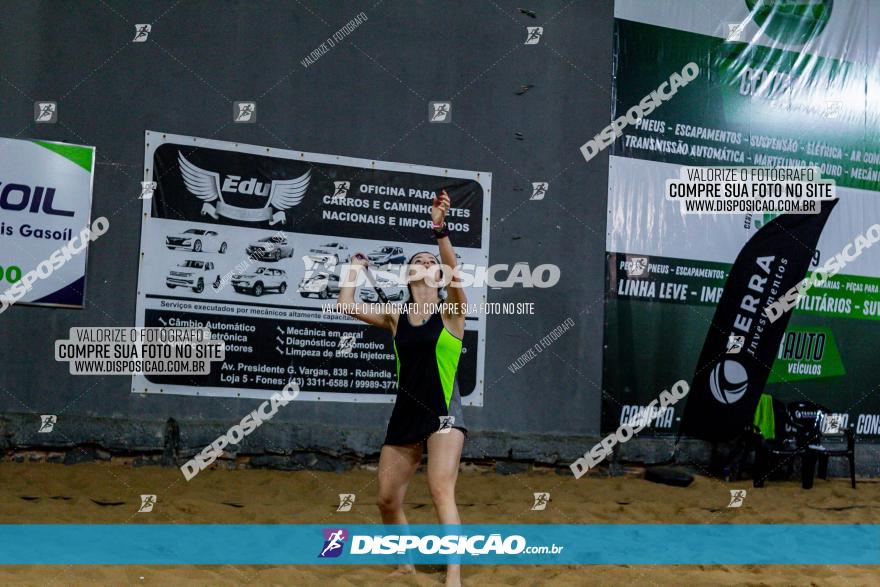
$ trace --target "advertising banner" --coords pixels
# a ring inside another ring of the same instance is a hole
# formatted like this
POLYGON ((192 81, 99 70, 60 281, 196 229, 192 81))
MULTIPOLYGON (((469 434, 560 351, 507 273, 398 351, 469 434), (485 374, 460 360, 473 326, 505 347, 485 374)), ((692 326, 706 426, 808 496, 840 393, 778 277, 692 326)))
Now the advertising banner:
MULTIPOLYGON (((750 240, 778 214, 685 214, 665 196, 666 180, 679 177, 681 166, 744 167, 816 167, 824 179, 835 181, 838 200, 816 244, 789 242, 794 236, 782 233, 765 247, 783 254, 793 246, 812 256, 807 274, 812 276, 828 262, 846 259, 838 273, 799 299, 776 350, 767 355, 769 377, 747 382, 744 396, 766 392, 786 402, 808 398, 841 415, 843 424, 854 424, 857 435, 880 435, 880 399, 874 391, 880 383, 874 349, 864 342, 877 337, 880 317, 880 247, 853 248, 880 220, 880 75, 875 62, 880 49, 880 15, 868 1, 706 0, 696 10, 691 3, 668 1, 616 0, 612 119, 622 116, 692 62, 700 73, 669 95, 649 115, 627 123, 610 148, 606 255, 606 311, 602 430, 610 431, 641 414, 660 389, 699 370, 700 356, 718 313, 734 317, 741 302, 724 287, 740 288, 731 275, 732 264, 750 240)), ((670 435, 679 431, 683 407, 678 404, 651 422, 641 435, 670 435)), ((714 356, 725 350, 730 332, 724 332, 714 356)), ((694 386, 687 403, 707 398, 694 386)))
POLYGON ((821 214, 815 215, 784 214, 774 219, 754 235, 745 245, 732 266, 707 334, 693 378, 682 421, 682 433, 698 438, 720 441, 733 440, 751 421, 792 313, 787 311, 773 321, 762 311, 770 301, 781 297, 804 278, 814 253, 816 244, 832 210, 840 200, 823 203, 821 214))
POLYGON ((95 148, 51 141, 0 138, 0 295, 3 311, 12 303, 77 308, 83 308, 89 237, 81 238, 82 231, 91 226, 91 209, 95 148))
MULTIPOLYGON (((491 174, 300 152, 152 132, 146 133, 143 215, 136 326, 207 328, 226 344, 225 359, 212 365, 211 374, 196 376, 133 376, 132 392, 257 398, 266 399, 293 380, 301 387, 300 400, 363 402, 394 402, 396 366, 391 333, 334 312, 345 265, 356 251, 368 254, 377 282, 391 302, 406 301, 408 289, 396 279, 409 257, 420 251, 438 252, 431 230, 430 209, 434 197, 445 188, 452 203, 447 220, 461 265, 485 266, 488 262, 491 174)), ((457 378, 463 405, 482 405, 486 315, 468 314, 457 378)), ((464 290, 470 302, 486 302, 486 284, 477 280, 464 290)), ((357 289, 355 302, 377 302, 375 290, 368 284, 357 289)))

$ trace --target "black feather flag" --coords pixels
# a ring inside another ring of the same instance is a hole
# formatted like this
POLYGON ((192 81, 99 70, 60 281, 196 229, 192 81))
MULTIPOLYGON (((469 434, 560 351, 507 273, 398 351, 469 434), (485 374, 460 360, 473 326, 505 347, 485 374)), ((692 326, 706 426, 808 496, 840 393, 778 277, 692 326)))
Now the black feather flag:
POLYGON ((757 231, 741 250, 732 267, 706 337, 696 368, 684 412, 680 434, 711 441, 727 441, 736 437, 752 419, 791 315, 788 311, 772 322, 765 313, 765 308, 803 280, 811 263, 820 235, 831 212, 839 200, 823 201, 819 214, 782 214, 757 231))

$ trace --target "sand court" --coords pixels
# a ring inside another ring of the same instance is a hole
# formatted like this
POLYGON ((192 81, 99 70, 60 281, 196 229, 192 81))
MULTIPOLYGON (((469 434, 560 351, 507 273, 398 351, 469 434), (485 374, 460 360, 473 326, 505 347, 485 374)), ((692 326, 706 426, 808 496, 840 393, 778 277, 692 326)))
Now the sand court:
MULTIPOLYGON (((178 470, 150 466, 135 468, 114 462, 68 466, 55 464, 3 462, 0 466, 0 523, 84 524, 371 524, 380 522, 377 508, 375 474, 370 465, 343 473, 209 469, 187 484, 178 470), (157 494, 157 502, 152 513, 138 513, 141 493, 157 494), (355 493, 354 504, 349 512, 337 512, 340 493, 355 493)), ((624 477, 608 478, 592 474, 577 480, 548 469, 513 475, 500 475, 487 468, 465 463, 459 482, 459 502, 463 523, 586 524, 755 524, 759 523, 868 524, 880 522, 880 483, 862 479, 854 492, 843 479, 819 480, 811 491, 804 491, 797 482, 772 482, 762 489, 752 489, 749 482, 725 483, 699 476, 689 488, 677 488, 643 481, 636 470, 624 477), (748 491, 741 508, 728 508, 731 487, 748 491), (532 511, 534 491, 551 493, 545 511, 532 511)), ((55 566, 0 566, 0 582, 12 585, 77 585, 98 584, 155 585, 435 585, 442 584, 442 567, 420 566, 416 576, 389 579, 390 566, 106 566, 55 566)), ((463 572, 464 584, 479 585, 743 585, 867 585, 875 583, 880 571, 871 566, 765 566, 705 565, 683 566, 490 566, 468 565, 463 572)), ((423 470, 412 481, 404 508, 411 523, 436 524, 423 470)))

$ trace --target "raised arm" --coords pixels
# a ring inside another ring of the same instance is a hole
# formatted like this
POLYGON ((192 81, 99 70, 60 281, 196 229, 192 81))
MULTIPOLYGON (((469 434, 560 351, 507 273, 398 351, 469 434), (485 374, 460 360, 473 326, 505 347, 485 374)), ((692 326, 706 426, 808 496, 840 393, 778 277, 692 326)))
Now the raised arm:
MULTIPOLYGON (((433 225, 438 244, 441 262, 445 266, 456 269, 458 262, 449 236, 449 232, 445 225, 445 218, 450 206, 450 199, 446 190, 442 190, 431 211, 433 225)), ((448 314, 464 316, 463 308, 467 301, 464 289, 459 286, 461 281, 456 272, 452 276, 452 282, 447 287, 447 300, 449 310, 448 314)))
POLYGON ((340 292, 337 304, 337 311, 352 316, 368 324, 394 331, 398 314, 382 311, 382 306, 374 304, 355 304, 355 286, 360 272, 365 270, 369 262, 366 256, 362 253, 356 253, 351 258, 346 277, 340 284, 340 292))

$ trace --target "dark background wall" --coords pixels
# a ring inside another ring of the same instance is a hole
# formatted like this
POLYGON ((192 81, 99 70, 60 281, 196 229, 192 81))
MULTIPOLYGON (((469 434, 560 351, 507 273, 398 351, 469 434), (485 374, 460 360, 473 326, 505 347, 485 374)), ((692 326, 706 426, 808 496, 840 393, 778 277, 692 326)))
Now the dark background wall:
MULTIPOLYGON (((582 455, 599 432, 607 154, 586 163, 577 148, 609 123, 613 3, 608 0, 534 2, 535 19, 518 11, 524 3, 500 0, 439 2, 387 0, 374 3, 342 1, 62 1, 4 2, 0 31, 0 136, 68 141, 98 147, 92 216, 107 216, 111 230, 90 247, 85 311, 19 306, 0 315, 0 441, 6 446, 94 443, 112 450, 161 450, 169 417, 179 422, 183 450, 200 448, 256 407, 259 401, 130 394, 130 377, 71 376, 54 358, 53 341, 77 326, 131 326, 134 320, 145 129, 321 153, 493 172, 490 262, 557 263, 563 275, 555 288, 489 290, 489 301, 534 301, 536 314, 489 318, 484 407, 464 409, 473 436, 466 449, 469 457, 508 457, 552 462, 582 455), (514 375, 506 366, 568 317, 576 326, 514 375), (362 10, 369 19, 307 69, 300 61, 362 10), (233 124, 232 101, 256 100, 258 124, 233 124), (57 100, 59 117, 56 125, 33 123, 34 101, 57 100), (452 124, 428 124, 428 101, 452 100, 452 124), (39 414, 58 414, 55 434, 37 434, 39 414), (551 182, 544 201, 528 201, 533 180, 551 182), (525 46, 526 26, 544 26, 540 44, 525 46), (153 25, 147 43, 133 43, 136 23, 153 25), (515 94, 523 84, 535 85, 523 95, 515 94)), ((392 406, 296 402, 242 443, 243 452, 377 453, 392 406)))

